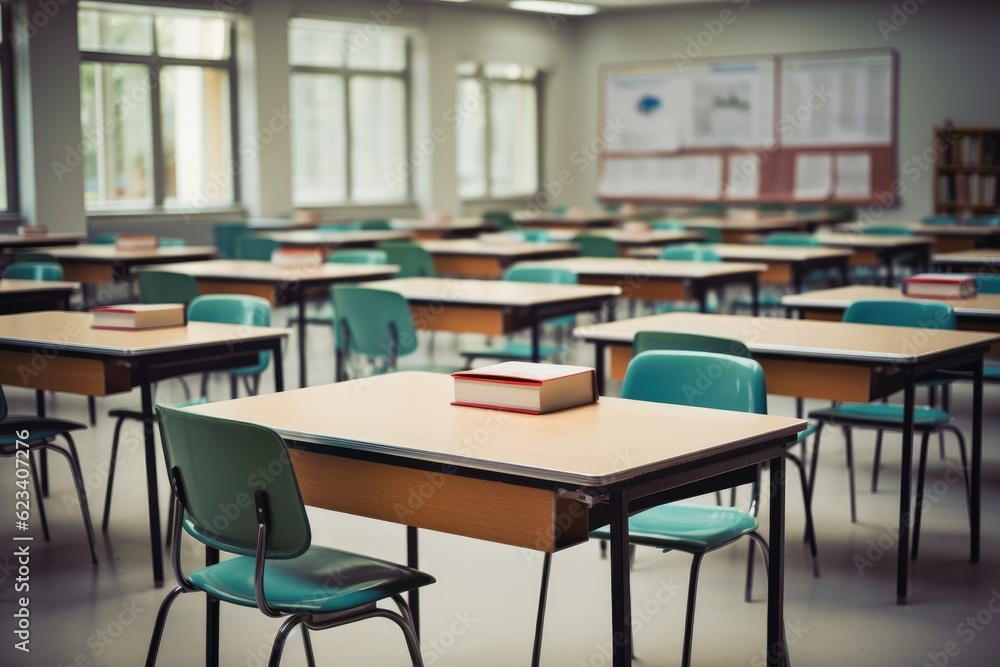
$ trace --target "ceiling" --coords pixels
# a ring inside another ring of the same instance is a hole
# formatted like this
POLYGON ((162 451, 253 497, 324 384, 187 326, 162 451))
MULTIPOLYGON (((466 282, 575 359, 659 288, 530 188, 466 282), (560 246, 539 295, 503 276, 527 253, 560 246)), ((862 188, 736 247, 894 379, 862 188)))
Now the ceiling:
MULTIPOLYGON (((602 11, 631 8, 695 5, 703 5, 720 4, 731 5, 738 0, 580 0, 580 4, 588 4, 596 6, 602 11)), ((507 7, 509 0, 430 0, 450 4, 460 4, 500 7, 507 7)), ((571 1, 566 4, 576 4, 571 1)))

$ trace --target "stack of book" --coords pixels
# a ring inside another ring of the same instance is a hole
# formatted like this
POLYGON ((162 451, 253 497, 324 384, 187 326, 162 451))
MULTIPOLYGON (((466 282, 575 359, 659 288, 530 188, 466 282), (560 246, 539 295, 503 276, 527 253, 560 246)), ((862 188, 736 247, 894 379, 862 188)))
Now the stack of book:
POLYGON ((532 414, 541 414, 596 402, 598 394, 595 368, 554 364, 542 364, 523 362, 505 362, 487 367, 454 373, 455 395, 454 405, 485 408, 532 414))
POLYGON ((98 329, 131 330, 139 330, 185 326, 185 309, 183 304, 121 304, 123 305, 101 307, 92 309, 93 317, 91 328, 98 329))
POLYGON ((902 289, 904 295, 916 298, 945 299, 967 299, 975 296, 977 292, 977 280, 975 275, 965 274, 943 274, 925 273, 910 276, 904 279, 902 289))
POLYGON ((117 248, 121 250, 149 250, 157 248, 158 244, 158 239, 156 235, 123 234, 116 237, 115 242, 117 248))

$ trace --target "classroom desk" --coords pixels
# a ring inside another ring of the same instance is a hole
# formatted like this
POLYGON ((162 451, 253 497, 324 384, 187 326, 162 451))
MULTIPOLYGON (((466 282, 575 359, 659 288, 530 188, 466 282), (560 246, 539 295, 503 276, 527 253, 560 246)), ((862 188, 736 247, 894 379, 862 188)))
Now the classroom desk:
POLYGON ((0 253, 31 248, 66 246, 75 246, 85 239, 87 235, 80 233, 49 233, 42 235, 4 234, 0 235, 0 253))
POLYGON ((886 273, 886 286, 891 285, 894 279, 894 263, 897 258, 903 256, 917 256, 917 270, 925 270, 929 266, 930 251, 934 238, 918 236, 823 232, 816 236, 825 247, 848 249, 854 252, 850 261, 851 265, 862 266, 884 266, 886 273))
POLYGON ((31 280, 9 279, 0 279, 0 314, 22 313, 43 310, 68 310, 70 296, 81 286, 76 282, 31 280))
POLYGON ((190 275, 196 278, 200 291, 205 294, 249 294, 265 298, 275 305, 282 303, 295 303, 297 307, 299 366, 299 380, 302 387, 307 384, 306 341, 306 303, 311 298, 328 298, 329 287, 335 283, 374 280, 393 277, 400 268, 394 265, 379 265, 324 263, 317 266, 279 266, 266 261, 246 260, 213 260, 173 264, 157 267, 163 270, 190 275))
MULTIPOLYGON (((756 465, 769 460, 771 467, 767 645, 771 664, 778 664, 783 645, 784 450, 806 424, 796 419, 602 397, 598 403, 540 416, 453 406, 453 380, 444 374, 402 372, 354 381, 197 406, 190 412, 263 425, 280 433, 287 443, 304 502, 311 506, 407 525, 408 565, 418 567, 417 530, 422 528, 550 553, 587 541, 589 530, 611 523, 612 657, 615 667, 631 665, 628 515, 671 500, 692 496, 711 488, 728 488, 756 476, 756 465)), ((412 593, 413 616, 419 617, 418 594, 412 593)))
POLYGON ((412 232, 397 230, 351 230, 341 231, 295 230, 291 231, 267 232, 254 235, 280 242, 283 247, 300 248, 315 248, 330 252, 340 248, 376 248, 379 242, 409 240, 412 236, 412 232))
MULTIPOLYGON (((146 416, 144 435, 145 472, 154 583, 160 587, 163 582, 163 571, 157 484, 157 461, 153 430, 153 411, 152 386, 154 382, 189 374, 244 367, 257 362, 259 352, 271 351, 276 390, 283 390, 281 342, 288 332, 284 329, 192 322, 185 326, 136 331, 90 329, 93 314, 77 312, 41 312, 0 316, 0 383, 5 385, 94 396, 105 396, 140 388, 142 413, 146 416)), ((44 401, 38 401, 39 414, 44 417, 44 401)))
POLYGON ((935 268, 953 271, 979 273, 1000 271, 1000 249, 983 248, 983 249, 970 250, 947 253, 934 253, 931 258, 931 263, 935 268))
POLYGON ((696 230, 655 230, 633 231, 622 229, 596 229, 581 231, 556 228, 547 230, 550 241, 563 242, 571 242, 573 238, 580 234, 606 237, 616 242, 621 257, 629 257, 635 250, 653 247, 658 248, 669 245, 684 243, 701 242, 704 238, 704 234, 696 230))
POLYGON ((698 302, 701 312, 707 311, 707 295, 710 290, 719 290, 734 284, 748 285, 751 291, 753 314, 758 312, 759 275, 767 270, 767 265, 754 263, 675 261, 651 259, 616 258, 571 258, 529 263, 534 265, 567 269, 576 273, 581 284, 596 285, 616 285, 622 287, 624 298, 654 301, 677 301, 692 300, 698 302))
POLYGON ((768 393, 834 401, 870 402, 903 390, 907 418, 903 431, 897 560, 897 602, 904 603, 907 595, 909 556, 909 529, 913 443, 912 418, 917 380, 947 371, 949 377, 967 377, 973 380, 973 414, 970 519, 970 561, 980 561, 980 527, 983 377, 983 358, 991 345, 1000 342, 1000 334, 939 330, 929 337, 923 329, 823 321, 776 318, 771 319, 723 315, 672 313, 593 325, 573 332, 581 339, 595 344, 599 380, 603 378, 606 348, 610 348, 610 376, 621 379, 631 358, 633 338, 638 331, 660 331, 707 335, 743 341, 765 371, 768 393))
POLYGON ((694 229, 716 229, 721 232, 725 243, 735 244, 742 243, 752 243, 759 240, 762 235, 778 232, 813 232, 821 226, 834 224, 840 221, 840 217, 822 211, 811 213, 787 213, 761 214, 757 217, 697 216, 682 219, 685 226, 694 229))
MULTIPOLYGON (((760 275, 760 282, 789 285, 798 293, 804 289, 805 280, 812 271, 836 270, 840 277, 841 284, 848 284, 848 266, 852 251, 827 248, 741 244, 711 244, 711 249, 717 252, 723 261, 732 262, 754 262, 767 264, 767 270, 760 275)), ((632 251, 631 256, 636 258, 655 259, 660 255, 660 249, 650 248, 632 251)))
MULTIPOLYGON (((917 223, 886 223, 887 225, 905 227, 911 230, 913 234, 934 238, 933 251, 941 253, 971 250, 983 245, 995 247, 1000 241, 1000 226, 956 224, 952 225, 917 223)), ((847 232, 858 232, 864 228, 858 223, 848 223, 837 228, 847 232)))
POLYGON ((579 246, 571 243, 507 241, 485 241, 476 239, 420 240, 420 245, 432 255, 436 270, 439 275, 473 278, 502 278, 506 270, 513 264, 524 261, 579 256, 579 246))
MULTIPOLYGON (((530 328, 532 344, 532 361, 538 362, 542 323, 553 318, 587 311, 612 312, 614 300, 621 292, 620 288, 577 285, 530 283, 504 281, 413 277, 379 282, 371 287, 397 292, 409 301, 415 326, 425 330, 504 335, 530 328)), ((344 365, 338 361, 338 371, 344 365)))
POLYGON ((414 239, 431 240, 465 238, 474 238, 481 233, 495 230, 494 225, 488 221, 477 217, 463 217, 440 222, 435 222, 424 219, 392 219, 388 222, 394 230, 408 232, 414 239))
POLYGON ((137 266, 166 264, 171 262, 213 259, 217 250, 211 246, 190 246, 160 247, 136 250, 122 250, 111 244, 82 244, 74 247, 47 250, 62 264, 65 279, 90 284, 104 284, 111 283, 128 285, 129 296, 133 295, 133 290, 131 269, 137 266))
POLYGON ((518 227, 554 227, 573 230, 585 230, 614 227, 631 216, 622 214, 597 211, 580 214, 559 214, 545 211, 534 213, 526 211, 520 211, 513 214, 514 221, 518 227))

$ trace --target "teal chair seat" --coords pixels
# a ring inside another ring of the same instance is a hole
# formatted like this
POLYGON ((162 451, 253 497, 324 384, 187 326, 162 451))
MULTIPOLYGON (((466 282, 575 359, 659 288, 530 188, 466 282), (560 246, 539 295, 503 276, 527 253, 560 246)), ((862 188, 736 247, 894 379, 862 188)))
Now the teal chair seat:
MULTIPOLYGON (((386 561, 315 545, 293 560, 267 560, 264 573, 266 599, 271 608, 284 613, 329 613, 342 611, 377 602, 408 591, 434 583, 434 578, 425 573, 386 561), (343 582, 333 587, 329 582, 343 582)), ((254 584, 255 557, 239 556, 189 573, 192 583, 206 593, 227 602, 247 607, 256 607, 254 584)))
MULTIPOLYGON (((670 504, 656 507, 633 516, 629 520, 629 541, 635 544, 669 550, 676 549, 690 553, 711 551, 758 530, 759 526, 756 518, 739 508, 670 504)), ((611 540, 610 527, 605 526, 589 533, 592 538, 611 540)))
MULTIPOLYGON (((904 410, 903 405, 875 403, 846 403, 810 412, 810 417, 827 421, 835 424, 842 421, 849 421, 855 424, 888 429, 901 427, 904 419, 904 410)), ((944 410, 927 406, 917 406, 914 411, 914 426, 919 430, 936 429, 953 421, 952 416, 944 410)))
POLYGON ((13 447, 18 439, 16 435, 17 431, 28 431, 33 442, 39 440, 45 440, 66 433, 84 429, 86 425, 71 421, 53 418, 42 418, 34 416, 11 416, 1 422, 0 431, 0 448, 13 447))
POLYGON ((59 281, 63 279, 63 271, 61 265, 57 263, 43 262, 21 262, 12 264, 3 271, 3 278, 10 279, 47 281, 59 281))

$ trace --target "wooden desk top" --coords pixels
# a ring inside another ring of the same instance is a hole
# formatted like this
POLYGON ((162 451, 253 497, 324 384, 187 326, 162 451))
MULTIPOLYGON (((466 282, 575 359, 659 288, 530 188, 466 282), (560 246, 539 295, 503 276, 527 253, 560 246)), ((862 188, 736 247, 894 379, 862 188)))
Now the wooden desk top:
POLYGON ((975 249, 944 253, 937 253, 932 255, 932 263, 943 263, 964 264, 990 266, 1000 264, 1000 248, 996 249, 983 248, 981 249, 975 249))
POLYGON ((528 283, 509 281, 433 278, 420 278, 414 277, 377 282, 371 288, 397 292, 409 300, 474 305, 525 307, 549 303, 593 298, 614 297, 621 293, 621 288, 614 286, 606 287, 598 286, 528 283))
POLYGON ((62 248, 55 248, 45 251, 60 260, 95 262, 115 262, 132 264, 157 260, 172 259, 182 260, 215 257, 216 249, 212 246, 173 246, 134 250, 123 250, 112 244, 82 244, 77 246, 62 248))
POLYGON ((444 232, 460 230, 488 230, 493 228, 492 224, 482 218, 474 217, 461 217, 442 222, 435 222, 420 218, 408 219, 391 219, 389 222, 393 229, 397 230, 414 232, 433 231, 439 231, 444 232))
POLYGON ((630 344, 638 331, 660 331, 707 335, 738 340, 746 344, 750 352, 836 360, 911 364, 938 354, 976 347, 986 348, 1000 339, 998 334, 961 331, 935 331, 933 336, 913 334, 924 332, 920 329, 824 321, 690 313, 670 313, 592 325, 574 330, 574 335, 588 341, 630 344))
POLYGON ((328 263, 310 266, 279 266, 267 261, 249 260, 208 260, 204 261, 154 265, 155 270, 188 274, 196 278, 238 282, 270 283, 275 284, 294 282, 328 282, 358 280, 394 276, 400 268, 394 265, 379 265, 328 263))
POLYGON ((427 240, 418 242, 424 249, 433 254, 475 255, 500 257, 530 256, 534 254, 545 254, 553 252, 565 252, 579 254, 579 248, 576 244, 551 242, 533 242, 483 241, 476 239, 453 239, 451 240, 427 240))
POLYGON ((675 279, 691 279, 706 278, 751 272, 760 273, 768 270, 766 265, 757 263, 673 261, 653 259, 617 258, 563 258, 529 263, 529 265, 564 268, 582 275, 630 276, 675 279))
POLYGON ((346 245, 374 244, 383 241, 404 240, 412 237, 409 231, 393 230, 356 230, 334 231, 322 230, 293 230, 262 233, 256 235, 276 241, 286 245, 335 247, 346 245))
POLYGON ((704 238, 704 234, 696 230, 658 230, 654 229, 638 232, 618 228, 604 229, 599 228, 585 231, 564 229, 547 229, 550 240, 558 242, 567 242, 581 234, 592 236, 600 236, 609 238, 619 245, 632 245, 643 246, 675 243, 687 241, 695 242, 700 241, 704 238))
POLYGON ((44 235, 29 235, 7 234, 0 235, 0 248, 15 247, 22 248, 33 247, 58 246, 62 245, 69 246, 77 244, 86 239, 86 235, 82 233, 48 233, 44 235))
POLYGON ((561 484, 595 487, 631 479, 643 474, 702 459, 739 448, 793 435, 804 428, 805 421, 789 418, 607 398, 596 403, 544 415, 529 415, 449 405, 453 398, 453 380, 449 375, 417 372, 401 372, 364 379, 190 407, 190 412, 263 425, 275 430, 288 439, 546 480, 561 484))
POLYGON ((194 348, 234 341, 263 340, 286 337, 290 333, 288 329, 196 322, 190 322, 187 326, 135 331, 96 329, 90 327, 93 317, 92 313, 53 311, 0 316, 0 344, 30 347, 42 346, 57 350, 97 353, 124 357, 194 348))
MULTIPOLYGON (((905 296, 899 288, 892 287, 855 285, 814 291, 784 296, 782 300, 783 306, 843 310, 856 301, 869 300, 898 300, 919 301, 919 299, 905 296)), ((979 294, 969 299, 943 301, 953 306, 959 316, 976 316, 1000 318, 1000 294, 979 294)))
POLYGON ((31 280, 9 279, 0 279, 0 298, 5 294, 23 294, 35 292, 60 291, 73 291, 79 289, 81 283, 75 282, 31 280))
MULTIPOLYGON (((812 260, 839 258, 837 257, 849 258, 852 254, 851 250, 821 247, 778 246, 753 244, 711 244, 711 249, 717 252, 723 260, 740 260, 752 262, 804 262, 812 260)), ((633 257, 654 259, 658 257, 662 249, 650 248, 634 250, 629 254, 633 257)))
POLYGON ((873 249, 907 247, 930 246, 935 242, 933 238, 924 236, 894 235, 824 232, 820 232, 816 236, 823 245, 834 247, 855 248, 868 248, 873 249))

